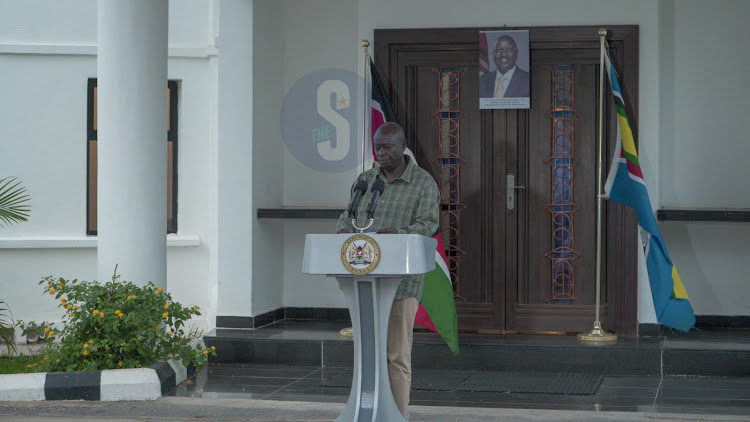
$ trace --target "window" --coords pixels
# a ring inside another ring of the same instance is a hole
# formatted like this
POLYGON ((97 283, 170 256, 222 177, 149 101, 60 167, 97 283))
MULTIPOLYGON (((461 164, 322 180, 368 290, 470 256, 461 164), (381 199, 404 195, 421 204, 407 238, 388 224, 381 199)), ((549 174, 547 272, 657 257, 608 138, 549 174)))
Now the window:
MULTIPOLYGON (((88 80, 87 109, 87 235, 97 235, 97 81, 94 77, 88 80)), ((167 233, 177 233, 177 170, 176 166, 177 154, 177 81, 168 81, 167 94, 167 168, 168 172, 167 179, 167 233)))

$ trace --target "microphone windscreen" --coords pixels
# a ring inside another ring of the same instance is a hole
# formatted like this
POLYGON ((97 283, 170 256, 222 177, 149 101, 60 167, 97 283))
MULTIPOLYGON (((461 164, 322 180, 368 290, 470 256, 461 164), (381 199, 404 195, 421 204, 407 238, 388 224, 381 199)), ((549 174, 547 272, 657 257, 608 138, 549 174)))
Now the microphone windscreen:
POLYGON ((367 189, 367 183, 363 180, 361 180, 357 182, 354 187, 354 191, 361 191, 363 194, 367 189))
POLYGON ((373 184, 372 189, 373 193, 374 191, 378 191, 381 195, 383 192, 385 184, 383 180, 378 178, 373 184))

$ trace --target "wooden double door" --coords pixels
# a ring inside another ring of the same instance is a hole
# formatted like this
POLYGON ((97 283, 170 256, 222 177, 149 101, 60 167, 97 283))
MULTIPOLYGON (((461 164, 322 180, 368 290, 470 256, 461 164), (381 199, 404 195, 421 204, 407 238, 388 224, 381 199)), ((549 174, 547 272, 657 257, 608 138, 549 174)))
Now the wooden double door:
MULTIPOLYGON (((598 110, 600 52, 597 27, 528 27, 530 33, 531 109, 479 110, 479 28, 395 30, 375 30, 375 60, 417 162, 435 177, 442 192, 441 227, 454 289, 460 330, 492 333, 515 332, 581 332, 591 330, 595 314, 598 110)), ((633 213, 618 205, 605 203, 603 210, 600 313, 603 326, 622 334, 635 334, 637 322, 636 220, 633 213)), ((637 104, 638 35, 637 26, 608 27, 612 59, 619 72, 627 77, 621 82, 628 104, 637 104)), ((608 168, 617 131, 609 94, 604 103, 604 173, 608 168)), ((631 110, 631 123, 637 127, 635 110, 631 110)))

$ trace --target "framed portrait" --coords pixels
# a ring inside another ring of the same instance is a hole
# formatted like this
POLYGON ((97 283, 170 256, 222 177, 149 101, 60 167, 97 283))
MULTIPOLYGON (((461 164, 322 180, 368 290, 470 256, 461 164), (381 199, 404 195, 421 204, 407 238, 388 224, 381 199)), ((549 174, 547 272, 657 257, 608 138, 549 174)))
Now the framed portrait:
POLYGON ((480 31, 479 62, 480 75, 479 92, 480 109, 530 109, 530 77, 529 30, 503 30, 501 31, 480 31))

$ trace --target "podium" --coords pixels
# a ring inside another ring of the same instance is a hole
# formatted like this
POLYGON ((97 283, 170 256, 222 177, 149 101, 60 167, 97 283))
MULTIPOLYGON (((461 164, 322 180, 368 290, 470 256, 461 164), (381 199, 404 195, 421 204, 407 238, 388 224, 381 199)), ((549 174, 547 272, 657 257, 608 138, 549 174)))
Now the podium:
POLYGON ((393 300, 403 275, 427 273, 435 268, 435 252, 437 244, 436 239, 414 234, 307 234, 305 241, 303 274, 323 274, 336 278, 345 296, 350 313, 354 337, 354 363, 352 385, 349 398, 342 414, 337 418, 335 422, 396 422, 405 421, 397 407, 392 394, 388 373, 387 354, 387 334, 389 317, 393 300))

